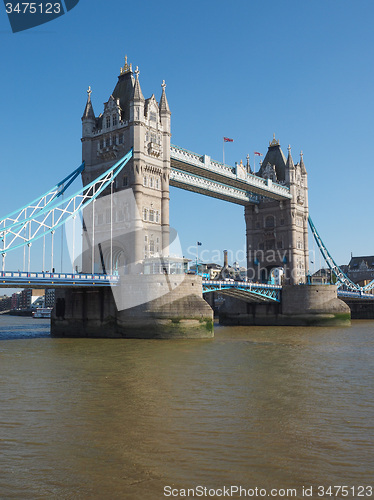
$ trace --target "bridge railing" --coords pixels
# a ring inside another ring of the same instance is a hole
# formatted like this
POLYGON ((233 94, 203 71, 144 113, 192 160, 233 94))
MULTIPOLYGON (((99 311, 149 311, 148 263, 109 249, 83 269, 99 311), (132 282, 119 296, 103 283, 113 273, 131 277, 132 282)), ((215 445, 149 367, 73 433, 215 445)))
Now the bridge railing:
POLYGON ((225 287, 229 286, 234 288, 237 287, 250 289, 253 288, 258 288, 278 290, 282 289, 282 285, 277 285, 258 283, 254 282, 229 280, 207 280, 203 279, 202 284, 208 286, 225 286, 225 287))
POLYGON ((338 289, 337 293, 338 297, 343 297, 348 298, 359 299, 374 300, 374 295, 371 293, 364 293, 366 292, 361 290, 355 291, 350 291, 338 289))
POLYGON ((119 276, 115 275, 92 274, 76 273, 63 273, 41 272, 27 272, 19 271, 15 272, 7 271, 0 271, 0 287, 6 285, 12 284, 33 285, 40 285, 44 284, 51 287, 65 285, 89 286, 98 285, 116 285, 119 281, 119 276))

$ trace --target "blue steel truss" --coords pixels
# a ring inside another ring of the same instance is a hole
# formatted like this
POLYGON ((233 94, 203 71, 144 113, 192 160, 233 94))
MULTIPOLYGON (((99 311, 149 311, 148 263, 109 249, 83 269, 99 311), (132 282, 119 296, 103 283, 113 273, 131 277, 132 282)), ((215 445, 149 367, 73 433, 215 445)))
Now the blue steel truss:
POLYGON ((53 234, 56 229, 75 216, 92 202, 109 186, 131 158, 133 153, 132 148, 128 153, 109 169, 90 183, 68 198, 63 199, 62 195, 76 178, 84 170, 84 163, 67 177, 48 192, 21 209, 12 213, 0 220, 0 251, 4 257, 9 252, 26 245, 30 247, 32 243, 47 234, 53 234))
POLYGON ((203 294, 215 291, 230 295, 240 296, 244 299, 248 299, 249 301, 264 302, 281 302, 281 292, 282 288, 281 286, 237 281, 229 281, 203 280, 202 284, 203 294), (230 292, 237 292, 234 294, 230 292))
POLYGON ((31 217, 42 210, 54 200, 64 194, 67 189, 76 178, 83 172, 85 165, 84 161, 77 169, 53 187, 47 192, 38 198, 29 203, 23 207, 7 215, 7 216, 0 220, 0 231, 6 230, 10 226, 14 225, 22 221, 31 217))
POLYGON ((338 281, 337 284, 339 286, 344 285, 346 289, 353 291, 358 291, 363 292, 368 291, 374 288, 374 279, 370 283, 363 287, 353 282, 341 269, 336 263, 332 257, 323 241, 318 232, 310 216, 309 216, 308 220, 312 233, 324 259, 326 263, 332 272, 336 277, 338 281))

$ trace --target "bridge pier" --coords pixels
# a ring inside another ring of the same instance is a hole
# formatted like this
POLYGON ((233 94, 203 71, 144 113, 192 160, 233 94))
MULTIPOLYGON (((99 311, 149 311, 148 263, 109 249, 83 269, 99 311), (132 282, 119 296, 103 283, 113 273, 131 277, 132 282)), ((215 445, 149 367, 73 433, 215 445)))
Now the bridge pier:
POLYGON ((103 287, 56 289, 56 305, 52 313, 51 328, 51 335, 57 337, 145 338, 213 338, 213 311, 202 297, 201 277, 190 275, 172 275, 165 277, 154 275, 139 275, 125 280, 125 286, 109 288, 103 287), (161 294, 159 290, 165 287, 165 293, 161 294), (143 298, 149 300, 141 302, 143 298), (133 306, 127 308, 126 304, 133 306))
POLYGON ((230 297, 225 298, 225 303, 220 310, 219 317, 220 323, 226 325, 257 325, 280 326, 329 326, 350 325, 351 316, 349 306, 337 297, 337 287, 333 285, 289 285, 282 288, 282 303, 249 303, 230 297))

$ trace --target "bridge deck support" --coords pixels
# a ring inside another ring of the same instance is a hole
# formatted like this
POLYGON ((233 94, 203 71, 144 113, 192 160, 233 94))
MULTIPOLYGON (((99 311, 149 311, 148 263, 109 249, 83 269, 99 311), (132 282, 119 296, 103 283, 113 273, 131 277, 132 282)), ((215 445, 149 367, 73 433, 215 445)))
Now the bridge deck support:
POLYGON ((172 290, 152 300, 145 302, 137 301, 138 305, 128 308, 117 307, 119 304, 136 303, 131 301, 142 287, 147 290, 147 297, 152 298, 152 291, 165 285, 165 280, 156 276, 142 276, 137 277, 136 283, 128 280, 125 287, 121 290, 116 287, 112 289, 106 288, 92 287, 87 289, 56 289, 56 305, 52 314, 51 329, 51 335, 58 337, 93 337, 116 338, 208 338, 213 337, 213 311, 202 297, 201 277, 189 275, 179 276, 181 282, 177 283, 178 277, 168 277, 169 285, 177 285, 172 290))
POLYGON ((286 326, 327 326, 350 325, 351 314, 348 305, 337 298, 337 287, 333 285, 291 285, 282 287, 282 304, 249 304, 230 298, 225 299, 225 303, 220 312, 219 318, 221 324, 230 325, 253 325, 286 326))

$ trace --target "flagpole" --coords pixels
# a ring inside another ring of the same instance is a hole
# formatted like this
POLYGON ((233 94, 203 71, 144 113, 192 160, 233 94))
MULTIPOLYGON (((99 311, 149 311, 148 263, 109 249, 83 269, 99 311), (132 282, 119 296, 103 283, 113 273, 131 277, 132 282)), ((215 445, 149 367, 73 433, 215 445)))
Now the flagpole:
POLYGON ((224 147, 225 141, 223 137, 223 164, 225 164, 225 160, 224 147))
POLYGON ((199 274, 198 269, 198 245, 199 247, 198 242, 196 242, 196 275, 198 275, 199 274))
POLYGON ((256 155, 254 153, 254 157, 253 170, 253 174, 255 174, 255 159, 256 155))

